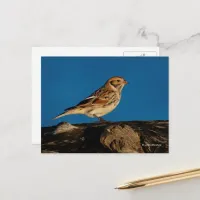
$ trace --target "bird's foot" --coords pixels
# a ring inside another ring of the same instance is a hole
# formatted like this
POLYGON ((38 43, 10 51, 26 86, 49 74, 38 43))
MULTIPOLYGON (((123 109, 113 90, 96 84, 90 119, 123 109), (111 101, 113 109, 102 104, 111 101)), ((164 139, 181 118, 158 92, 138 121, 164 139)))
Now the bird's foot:
POLYGON ((109 121, 105 120, 101 117, 99 117, 95 115, 96 119, 97 117, 99 121, 97 122, 102 123, 109 123, 109 121))
POLYGON ((110 121, 105 120, 101 117, 98 117, 99 121, 99 123, 110 123, 110 121))

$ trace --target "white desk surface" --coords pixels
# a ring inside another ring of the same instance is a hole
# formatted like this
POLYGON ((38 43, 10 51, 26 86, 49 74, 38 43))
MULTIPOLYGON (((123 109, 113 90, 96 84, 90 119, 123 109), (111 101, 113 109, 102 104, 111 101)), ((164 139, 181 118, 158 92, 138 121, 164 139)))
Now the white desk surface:
POLYGON ((199 120, 200 110, 199 104, 200 100, 200 49, 199 0, 175 0, 162 1, 158 0, 147 1, 143 0, 100 0, 78 0, 55 1, 49 0, 33 0, 27 1, 22 0, 18 1, 2 1, 0 8, 0 22, 1 26, 0 37, 0 64, 1 68, 0 79, 1 102, 0 123, 1 130, 0 139, 1 159, 0 170, 0 200, 43 200, 66 199, 75 200, 79 199, 96 200, 108 200, 153 199, 172 200, 179 199, 186 200, 190 199, 195 200, 200 200, 200 192, 199 187, 200 179, 196 179, 133 191, 119 191, 112 189, 117 185, 131 179, 182 169, 186 169, 200 166, 200 124, 199 120), (95 46, 97 45, 104 46, 151 46, 156 45, 160 46, 160 55, 170 56, 170 154, 166 155, 112 154, 113 155, 91 154, 84 155, 82 154, 40 155, 40 146, 31 146, 31 46, 95 46))

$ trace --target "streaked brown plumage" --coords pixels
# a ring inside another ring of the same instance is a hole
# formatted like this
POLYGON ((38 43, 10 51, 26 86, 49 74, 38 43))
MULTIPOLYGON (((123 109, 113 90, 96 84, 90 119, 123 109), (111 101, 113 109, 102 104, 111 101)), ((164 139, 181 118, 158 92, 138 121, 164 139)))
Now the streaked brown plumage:
POLYGON ((115 109, 118 104, 119 104, 121 97, 121 92, 123 88, 127 83, 127 81, 121 77, 117 76, 109 79, 102 87, 97 90, 84 100, 75 106, 67 109, 61 114, 60 114, 53 119, 56 119, 62 117, 66 115, 75 114, 83 114, 88 116, 89 117, 96 117, 102 120, 101 116, 103 116, 108 113, 115 109))

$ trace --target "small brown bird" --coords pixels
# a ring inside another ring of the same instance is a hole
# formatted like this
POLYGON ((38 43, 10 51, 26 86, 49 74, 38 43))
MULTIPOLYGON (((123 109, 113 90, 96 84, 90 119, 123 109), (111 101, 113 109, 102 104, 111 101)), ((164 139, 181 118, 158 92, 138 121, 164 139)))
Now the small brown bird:
POLYGON ((78 104, 76 106, 65 109, 63 113, 58 115, 53 119, 57 119, 64 116, 74 114, 83 114, 87 116, 92 118, 96 117, 101 121, 105 121, 101 117, 109 113, 116 108, 116 107, 119 103, 121 98, 121 92, 123 88, 127 83, 127 81, 121 77, 117 76, 109 79, 102 87, 97 90, 84 100, 82 101, 78 104))

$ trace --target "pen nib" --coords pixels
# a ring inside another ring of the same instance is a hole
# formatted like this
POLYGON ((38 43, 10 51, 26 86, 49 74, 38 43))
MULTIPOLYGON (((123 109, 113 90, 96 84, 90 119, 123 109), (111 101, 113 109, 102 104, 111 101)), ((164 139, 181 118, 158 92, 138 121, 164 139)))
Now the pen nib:
POLYGON ((124 184, 126 185, 122 185, 115 188, 113 189, 132 189, 142 187, 146 185, 144 184, 124 184))

